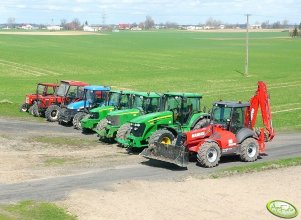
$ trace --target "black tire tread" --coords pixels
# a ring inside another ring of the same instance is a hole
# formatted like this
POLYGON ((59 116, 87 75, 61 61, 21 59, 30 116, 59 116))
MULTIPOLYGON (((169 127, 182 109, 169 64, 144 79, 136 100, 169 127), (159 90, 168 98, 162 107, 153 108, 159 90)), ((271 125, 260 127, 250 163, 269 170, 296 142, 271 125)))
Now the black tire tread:
POLYGON ((253 162, 257 160, 259 153, 259 147, 257 142, 255 138, 249 138, 245 139, 241 144, 240 149, 240 159, 245 162, 253 162), (254 157, 252 158, 250 158, 247 154, 247 148, 249 144, 250 144, 252 143, 256 144, 257 148, 256 151, 257 149, 257 151, 254 157))
POLYGON ((154 148, 155 146, 155 142, 157 142, 161 136, 167 133, 173 136, 174 138, 172 141, 176 138, 174 136, 173 133, 166 129, 160 129, 156 131, 150 136, 150 137, 148 141, 148 147, 150 148, 154 148))
POLYGON ((60 107, 57 105, 52 105, 48 107, 45 112, 45 116, 47 120, 47 121, 52 122, 53 122, 57 121, 60 110, 60 107), (54 110, 58 110, 58 114, 56 119, 55 119, 51 117, 51 112, 54 110))
POLYGON ((206 142, 202 144, 200 149, 199 150, 197 154, 197 160, 198 164, 204 167, 210 168, 213 167, 217 166, 220 160, 221 154, 221 152, 219 146, 214 142, 206 142), (207 160, 207 151, 212 147, 217 148, 218 154, 216 161, 212 163, 207 160))

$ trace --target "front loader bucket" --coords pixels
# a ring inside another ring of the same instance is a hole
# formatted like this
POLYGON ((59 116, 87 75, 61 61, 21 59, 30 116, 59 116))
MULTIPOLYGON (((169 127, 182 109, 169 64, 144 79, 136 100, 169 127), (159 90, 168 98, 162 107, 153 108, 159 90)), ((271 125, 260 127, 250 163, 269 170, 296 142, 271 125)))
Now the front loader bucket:
POLYGON ((151 148, 147 148, 143 150, 140 154, 142 156, 149 159, 153 159, 161 161, 164 161, 175 164, 180 167, 187 167, 187 165, 189 161, 189 153, 186 148, 182 145, 183 146, 172 145, 168 145, 160 143, 155 143, 155 147, 151 148))

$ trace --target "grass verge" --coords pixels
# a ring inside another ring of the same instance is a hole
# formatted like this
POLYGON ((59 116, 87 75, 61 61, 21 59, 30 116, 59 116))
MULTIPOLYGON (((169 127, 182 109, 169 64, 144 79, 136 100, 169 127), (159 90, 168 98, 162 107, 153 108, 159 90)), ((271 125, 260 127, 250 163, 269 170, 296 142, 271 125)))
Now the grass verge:
POLYGON ((1 205, 0 208, 0 219, 3 220, 12 220, 16 219, 29 220, 74 220, 77 218, 76 217, 70 214, 65 210, 51 203, 31 201, 29 199, 28 201, 24 201, 17 203, 19 204, 5 205, 1 205))
POLYGON ((301 157, 294 157, 296 158, 280 159, 271 161, 255 163, 250 164, 243 166, 236 166, 227 168, 217 171, 210 175, 210 178, 217 178, 235 175, 238 174, 251 173, 269 170, 282 168, 296 166, 300 166, 301 164, 301 157))
POLYGON ((32 138, 29 140, 31 141, 43 143, 55 145, 70 146, 78 147, 97 146, 98 144, 98 142, 94 139, 81 138, 73 137, 72 138, 66 137, 53 137, 51 136, 47 137, 43 136, 40 136, 32 138))

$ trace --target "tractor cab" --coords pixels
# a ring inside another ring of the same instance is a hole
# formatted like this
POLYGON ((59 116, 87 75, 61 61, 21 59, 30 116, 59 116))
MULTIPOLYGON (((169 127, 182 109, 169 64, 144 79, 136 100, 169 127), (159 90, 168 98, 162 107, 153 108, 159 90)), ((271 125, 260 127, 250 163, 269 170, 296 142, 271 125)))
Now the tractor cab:
POLYGON ((233 102, 225 102, 221 101, 213 104, 213 107, 211 113, 211 124, 216 125, 220 125, 225 129, 232 132, 232 133, 237 134, 237 132, 243 128, 250 127, 250 125, 249 114, 246 114, 250 105, 250 103, 233 102))
MULTIPOLYGON (((122 125, 129 127, 129 121, 139 116, 151 113, 160 111, 161 101, 161 95, 157 93, 153 92, 133 92, 130 96, 132 100, 130 104, 130 108, 126 109, 117 110, 109 113, 104 121, 100 121, 98 125, 100 125, 96 129, 96 131, 101 140, 113 140, 116 136, 120 127, 122 131, 126 129, 122 125)), ((120 102, 122 107, 122 99, 120 102)), ((124 135, 118 135, 119 137, 124 135)))
POLYGON ((42 95, 40 96, 45 96, 54 95, 56 91, 57 87, 57 84, 40 83, 38 83, 36 91, 37 96, 42 95))
POLYGON ((61 83, 58 88, 57 91, 56 95, 59 97, 60 97, 64 98, 63 103, 64 104, 66 105, 70 103, 78 100, 82 100, 84 95, 84 86, 88 86, 86 85, 88 84, 76 81, 61 81, 61 83))
POLYGON ((99 106, 105 105, 110 89, 110 87, 100 86, 86 86, 84 87, 83 96, 83 100, 78 101, 70 104, 66 107, 62 108, 58 116, 58 120, 60 124, 65 123, 73 122, 73 120, 76 114, 80 112, 84 112, 86 114, 88 113, 89 109, 99 106))
POLYGON ((183 124, 187 124, 192 116, 193 115, 200 112, 200 102, 201 96, 197 94, 187 93, 183 94, 177 93, 165 93, 163 97, 163 103, 164 111, 169 111, 173 112, 173 118, 176 123, 183 124))

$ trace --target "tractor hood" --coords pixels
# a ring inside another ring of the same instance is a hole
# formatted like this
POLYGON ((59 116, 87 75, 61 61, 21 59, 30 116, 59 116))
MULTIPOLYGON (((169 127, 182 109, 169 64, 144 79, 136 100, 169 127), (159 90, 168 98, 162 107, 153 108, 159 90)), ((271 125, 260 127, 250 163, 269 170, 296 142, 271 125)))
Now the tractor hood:
POLYGON ((131 115, 135 116, 137 115, 141 112, 137 109, 127 109, 125 110, 120 110, 114 111, 108 114, 108 115, 113 116, 129 115, 133 114, 131 115))
POLYGON ((133 123, 143 123, 156 121, 162 119, 168 119, 172 120, 173 118, 173 113, 170 111, 165 111, 163 112, 157 112, 144 115, 138 117, 131 120, 130 122, 133 123))
POLYGON ((92 104, 88 101, 86 101, 82 100, 82 101, 75 102, 68 105, 67 108, 70 109, 77 109, 84 108, 84 106, 87 106, 88 107, 92 104))

